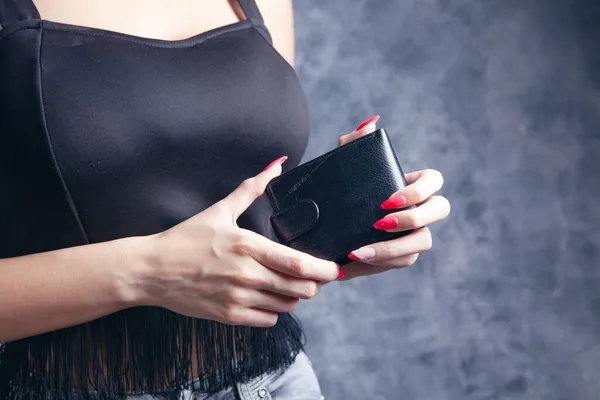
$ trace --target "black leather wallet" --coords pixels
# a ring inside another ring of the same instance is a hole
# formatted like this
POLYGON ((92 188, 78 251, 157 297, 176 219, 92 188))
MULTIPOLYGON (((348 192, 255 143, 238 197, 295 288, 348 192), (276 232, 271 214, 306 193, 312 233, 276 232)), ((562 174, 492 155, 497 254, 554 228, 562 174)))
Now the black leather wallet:
POLYGON ((382 210, 379 205, 392 194, 407 184, 402 170, 385 130, 380 129, 330 151, 290 170, 271 180, 267 185, 266 193, 274 212, 270 221, 279 243, 309 254, 344 265, 352 261, 347 255, 351 251, 365 245, 406 235, 412 231, 388 232, 374 228, 373 224, 394 210, 382 210))

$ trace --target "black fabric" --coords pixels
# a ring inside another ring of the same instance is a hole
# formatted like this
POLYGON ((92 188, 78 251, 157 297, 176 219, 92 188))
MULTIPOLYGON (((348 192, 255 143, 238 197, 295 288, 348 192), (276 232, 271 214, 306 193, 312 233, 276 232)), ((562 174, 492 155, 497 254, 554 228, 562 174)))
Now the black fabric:
POLYGON ((253 21, 254 23, 262 25, 264 22, 261 14, 254 0, 239 0, 239 3, 243 10, 247 18, 253 21))
MULTIPOLYGON (((171 41, 145 38, 103 30, 41 20, 23 13, 11 28, 4 19, 0 41, 0 258, 10 257, 162 231, 190 217, 229 194, 244 179, 261 171, 266 164, 282 155, 289 155, 284 170, 298 165, 304 153, 309 134, 308 106, 296 74, 259 30, 257 16, 183 40, 171 41)), ((86 392, 90 386, 107 399, 121 399, 129 392, 153 393, 163 390, 175 394, 188 383, 192 343, 197 344, 201 387, 210 393, 291 364, 305 343, 301 326, 292 314, 282 313, 274 328, 235 327, 211 321, 188 318, 157 307, 136 307, 84 324, 8 343, 0 357, 0 399, 69 399, 74 389, 86 392)), ((239 217, 238 225, 276 240, 269 222, 272 208, 264 195, 239 217)), ((24 2, 0 0, 3 11, 24 2)), ((243 1, 246 13, 251 2, 243 1)))
POLYGON ((12 0, 8 1, 0 1, 0 27, 6 27, 18 22, 35 18, 39 18, 39 14, 36 7, 31 0, 12 0))
POLYGON ((247 19, 251 21, 257 28, 262 35, 272 44, 272 39, 268 30, 264 24, 263 18, 254 0, 239 0, 239 3, 242 8, 247 19))

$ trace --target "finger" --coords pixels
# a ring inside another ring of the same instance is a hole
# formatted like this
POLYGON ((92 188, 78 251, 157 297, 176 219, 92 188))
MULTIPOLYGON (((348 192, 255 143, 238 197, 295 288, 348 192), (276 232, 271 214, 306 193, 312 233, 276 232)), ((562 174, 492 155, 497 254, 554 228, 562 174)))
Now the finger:
POLYGON ((304 279, 290 276, 277 271, 261 264, 257 261, 250 257, 244 255, 245 259, 237 264, 244 267, 232 272, 231 278, 236 286, 246 289, 259 290, 271 292, 282 296, 300 299, 310 299, 320 292, 322 285, 321 281, 310 279, 304 279))
POLYGON ((259 197, 263 194, 268 183, 274 178, 280 175, 282 171, 282 164, 287 159, 286 155, 273 161, 259 174, 246 179, 232 192, 218 203, 231 212, 234 221, 259 197))
POLYGON ((409 185, 413 183, 418 180, 421 176, 426 170, 418 170, 420 171, 416 171, 405 173, 404 175, 408 185, 409 185))
POLYGON ((404 256, 394 259, 386 260, 379 262, 370 263, 358 261, 345 265, 346 274, 343 280, 350 280, 355 278, 378 274, 388 271, 392 269, 406 267, 414 264, 417 260, 418 254, 404 256))
POLYGON ((232 244, 234 252, 251 257, 259 263, 266 267, 287 275, 299 278, 321 281, 332 281, 337 278, 339 271, 339 266, 334 262, 318 258, 311 255, 273 241, 259 234, 249 230, 243 230, 247 233, 241 237, 238 242, 232 244))
POLYGON ((277 312, 261 309, 253 308, 249 308, 241 306, 237 306, 233 307, 229 307, 222 313, 223 317, 215 320, 230 325, 239 325, 261 327, 270 327, 276 325, 278 318, 278 314, 277 312))
POLYGON ((445 197, 435 195, 425 200, 422 204, 417 207, 412 209, 404 210, 389 214, 375 223, 374 226, 377 229, 393 232, 397 232, 407 230, 420 228, 445 218, 449 215, 451 207, 449 202, 445 197))
POLYGON ((252 307, 269 311, 282 312, 293 312, 296 308, 299 302, 299 298, 277 294, 268 291, 254 290, 249 290, 248 295, 247 304, 251 305, 252 307))
POLYGON ((366 120, 358 126, 355 130, 348 134, 341 136, 338 141, 338 147, 345 144, 350 142, 360 137, 373 132, 376 130, 376 124, 380 117, 379 115, 375 115, 366 120))
POLYGON ((352 251, 349 255, 352 259, 375 265, 397 265, 405 261, 399 259, 418 253, 424 252, 430 250, 432 246, 432 237, 431 232, 428 227, 423 227, 405 236, 364 246, 352 251))
POLYGON ((377 266, 385 270, 401 268, 412 266, 417 261, 419 254, 415 253, 413 254, 407 255, 391 259, 369 262, 370 265, 377 266))
POLYGON ((310 279, 304 279, 291 276, 285 274, 274 270, 266 266, 261 265, 263 273, 263 279, 256 285, 256 289, 264 290, 286 296, 301 299, 309 299, 315 296, 320 292, 322 285, 321 281, 310 279))
POLYGON ((438 171, 433 169, 428 169, 405 174, 408 185, 393 194, 385 201, 381 204, 381 208, 386 209, 393 209, 407 207, 407 206, 419 204, 431 196, 442 188, 444 181, 442 174, 438 171))

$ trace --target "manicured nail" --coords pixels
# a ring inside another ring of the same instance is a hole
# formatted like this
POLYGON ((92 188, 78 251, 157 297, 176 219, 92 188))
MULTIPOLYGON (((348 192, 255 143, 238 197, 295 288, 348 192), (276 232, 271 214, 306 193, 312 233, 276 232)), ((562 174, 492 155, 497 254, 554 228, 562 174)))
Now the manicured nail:
POLYGON ((339 270, 338 275, 336 279, 337 280, 339 280, 343 278, 345 274, 344 268, 340 267, 339 270))
POLYGON ((398 222, 396 218, 392 217, 383 217, 385 218, 379 220, 372 225, 377 229, 384 230, 388 230, 394 228, 398 226, 398 222))
POLYGON ((372 122, 377 122, 380 118, 380 116, 379 115, 375 115, 366 120, 359 125, 358 126, 356 129, 356 131, 358 131, 367 125, 372 122))
POLYGON ((283 164, 283 162, 285 162, 287 160, 288 156, 283 156, 273 161, 266 166, 263 170, 264 171, 268 169, 272 166, 276 164, 277 163, 283 164))
POLYGON ((374 248, 370 247, 363 247, 349 253, 348 256, 350 258, 357 261, 370 259, 375 257, 376 253, 374 248))
POLYGON ((405 195, 401 193, 397 193, 393 195, 388 199, 381 204, 381 208, 384 209, 390 209, 399 208, 405 205, 407 201, 407 199, 405 195))

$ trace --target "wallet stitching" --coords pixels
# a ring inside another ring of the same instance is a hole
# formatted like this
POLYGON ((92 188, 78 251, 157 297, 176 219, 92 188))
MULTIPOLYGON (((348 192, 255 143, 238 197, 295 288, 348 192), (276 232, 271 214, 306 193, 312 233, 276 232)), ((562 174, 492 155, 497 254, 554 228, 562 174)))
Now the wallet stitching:
MULTIPOLYGON (((343 145, 333 149, 326 153, 298 167, 302 167, 306 168, 322 160, 323 158, 326 159, 335 154, 337 154, 346 149, 356 145, 364 141, 376 139, 376 135, 373 134, 378 133, 383 136, 383 132, 378 132, 384 129, 378 129, 378 130, 354 140, 347 143, 343 145)), ((278 181, 285 177, 289 176, 293 169, 273 179, 272 184, 274 184, 278 181)))
MULTIPOLYGON (((302 175, 301 179, 304 179, 306 176, 307 178, 309 177, 326 162, 329 158, 335 154, 336 153, 331 153, 333 154, 329 154, 328 156, 321 160, 321 162, 309 172, 302 175)), ((289 196, 292 194, 288 192, 283 198, 282 200, 284 200, 289 196)), ((308 166, 312 166, 312 163, 311 165, 308 166)))
MULTIPOLYGON (((353 141, 337 148, 311 161, 310 161, 303 165, 304 169, 311 167, 316 163, 319 162, 317 166, 313 168, 310 172, 303 174, 301 180, 305 177, 309 177, 313 174, 330 158, 335 155, 340 155, 342 147, 349 148, 347 145, 361 143, 367 139, 375 139, 375 135, 367 135, 353 141), (363 139, 362 141, 359 139, 363 139)), ((283 198, 282 200, 284 200, 290 195, 289 191, 283 198)))
POLYGON ((307 175, 311 175, 318 169, 333 155, 333 153, 323 159, 322 162, 317 165, 314 169, 310 171, 307 175))
POLYGON ((276 211, 280 211, 280 208, 274 193, 273 189, 271 185, 267 185, 266 189, 267 189, 268 194, 270 194, 269 198, 272 199, 272 202, 276 209, 276 211))

